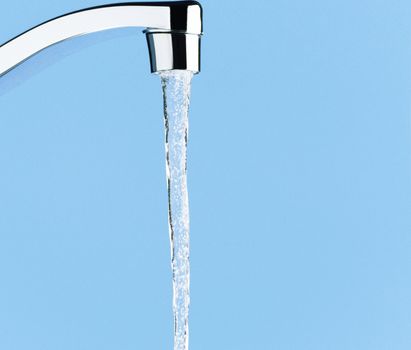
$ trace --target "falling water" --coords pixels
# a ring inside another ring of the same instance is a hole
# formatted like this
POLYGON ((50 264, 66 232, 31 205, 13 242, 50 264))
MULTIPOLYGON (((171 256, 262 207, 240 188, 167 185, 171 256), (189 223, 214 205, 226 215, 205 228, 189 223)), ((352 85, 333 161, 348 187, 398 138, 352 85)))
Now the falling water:
POLYGON ((188 350, 188 341, 189 335, 188 318, 190 298, 189 227, 189 211, 186 169, 186 156, 188 129, 188 113, 192 73, 187 71, 169 71, 161 74, 164 102, 165 137, 166 157, 166 166, 168 193, 169 230, 171 246, 171 257, 173 277, 173 300, 174 322, 174 350, 188 350))

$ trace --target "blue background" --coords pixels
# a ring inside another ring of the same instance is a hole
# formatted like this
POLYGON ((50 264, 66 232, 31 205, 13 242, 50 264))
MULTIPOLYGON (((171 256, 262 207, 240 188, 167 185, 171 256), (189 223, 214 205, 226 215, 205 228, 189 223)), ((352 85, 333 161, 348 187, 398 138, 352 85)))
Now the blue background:
MULTIPOLYGON (((192 232, 192 274, 191 349, 370 350, 410 350, 411 346, 411 3, 405 0, 221 1, 204 0, 205 30, 203 45, 203 72, 193 80, 189 154, 189 180, 192 232)), ((159 78, 150 74, 145 40, 139 30, 124 30, 112 34, 80 38, 48 50, 0 80, 0 350, 85 350, 172 349, 171 287, 163 142, 162 102, 159 78)), ((78 8, 101 4, 97 1, 2 1, 0 15, 0 43, 41 21, 78 8)))

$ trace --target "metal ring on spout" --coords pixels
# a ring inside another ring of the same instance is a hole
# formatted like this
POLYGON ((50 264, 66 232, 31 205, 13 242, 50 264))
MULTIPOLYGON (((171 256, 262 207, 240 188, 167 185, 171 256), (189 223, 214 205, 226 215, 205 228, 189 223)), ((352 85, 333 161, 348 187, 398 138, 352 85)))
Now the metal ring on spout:
POLYGON ((186 70, 191 71, 196 74, 200 72, 200 58, 201 54, 200 50, 201 44, 201 35, 195 34, 190 34, 178 32, 154 32, 147 30, 149 31, 145 31, 149 50, 151 69, 151 73, 156 73, 169 70, 186 70))

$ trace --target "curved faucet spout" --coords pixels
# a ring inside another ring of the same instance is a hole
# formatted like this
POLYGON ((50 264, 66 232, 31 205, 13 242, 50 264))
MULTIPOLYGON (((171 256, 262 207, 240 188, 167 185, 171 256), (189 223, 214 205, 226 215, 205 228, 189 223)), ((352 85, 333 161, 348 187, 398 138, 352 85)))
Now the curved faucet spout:
POLYGON ((0 76, 6 73, 38 52, 52 45, 77 36, 111 29, 129 27, 141 27, 145 28, 150 55, 151 69, 153 73, 161 71, 179 69, 192 71, 197 74, 200 70, 200 39, 202 32, 202 9, 199 3, 195 1, 175 1, 173 2, 134 2, 106 5, 84 9, 79 11, 69 13, 45 22, 29 30, 0 46, 0 76))

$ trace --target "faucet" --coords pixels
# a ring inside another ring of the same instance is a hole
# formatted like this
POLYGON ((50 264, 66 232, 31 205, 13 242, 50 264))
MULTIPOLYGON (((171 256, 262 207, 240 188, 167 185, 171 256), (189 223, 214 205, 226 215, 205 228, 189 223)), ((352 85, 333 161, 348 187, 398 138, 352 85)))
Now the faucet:
POLYGON ((168 70, 186 70, 191 71, 195 74, 200 72, 200 49, 202 29, 202 7, 197 1, 169 1, 167 2, 135 2, 112 4, 88 8, 63 15, 52 19, 30 29, 0 46, 0 76, 5 74, 37 53, 51 46, 68 39, 78 36, 116 28, 133 27, 143 27, 147 40, 152 74, 168 70))

